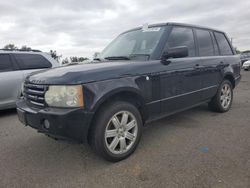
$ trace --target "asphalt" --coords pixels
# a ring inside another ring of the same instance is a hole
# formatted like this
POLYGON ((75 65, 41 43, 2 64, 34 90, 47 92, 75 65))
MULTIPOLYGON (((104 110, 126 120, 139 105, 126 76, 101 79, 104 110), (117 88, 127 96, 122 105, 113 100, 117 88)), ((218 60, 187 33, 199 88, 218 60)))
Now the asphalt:
POLYGON ((103 160, 95 155, 87 144, 78 144, 69 142, 53 140, 44 135, 38 133, 30 127, 24 127, 18 120, 15 110, 0 111, 0 187, 92 187, 177 187, 198 187, 196 188, 209 187, 231 188, 238 187, 250 187, 250 72, 242 71, 242 80, 239 85, 235 90, 234 100, 232 108, 229 112, 221 114, 209 111, 206 105, 201 106, 172 116, 153 123, 144 129, 141 141, 136 151, 130 158, 118 163, 111 163, 103 160))

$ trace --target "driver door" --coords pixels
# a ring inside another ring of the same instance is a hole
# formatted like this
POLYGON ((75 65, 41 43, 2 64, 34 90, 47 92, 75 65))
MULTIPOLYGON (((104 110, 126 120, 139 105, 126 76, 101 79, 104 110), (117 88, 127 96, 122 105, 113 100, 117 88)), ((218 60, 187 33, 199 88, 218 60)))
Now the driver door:
POLYGON ((196 51, 193 29, 188 27, 181 27, 173 27, 166 44, 166 51, 171 48, 182 46, 188 47, 188 57, 180 58, 174 58, 168 59, 169 65, 162 65, 162 69, 165 71, 162 71, 160 76, 161 100, 161 114, 170 114, 186 108, 192 107, 193 106, 201 101, 201 96, 202 82, 201 78, 202 72, 199 64, 200 58, 196 56, 197 52, 196 51))

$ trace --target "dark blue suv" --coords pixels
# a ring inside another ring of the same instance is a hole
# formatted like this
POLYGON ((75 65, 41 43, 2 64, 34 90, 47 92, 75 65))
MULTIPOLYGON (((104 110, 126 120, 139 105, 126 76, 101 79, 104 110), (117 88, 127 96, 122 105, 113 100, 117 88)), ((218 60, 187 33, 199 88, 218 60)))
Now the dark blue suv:
POLYGON ((17 102, 17 111, 21 122, 36 129, 40 132, 55 138, 68 138, 80 141, 88 141, 94 150, 105 159, 112 161, 119 161, 129 156, 136 148, 140 139, 143 126, 152 121, 196 106, 207 102, 212 111, 225 112, 230 109, 233 99, 233 90, 240 80, 241 60, 235 52, 224 32, 213 29, 191 25, 172 23, 166 23, 140 27, 122 33, 104 49, 100 56, 91 62, 84 64, 65 66, 33 74, 27 77, 24 84, 24 97, 17 102))

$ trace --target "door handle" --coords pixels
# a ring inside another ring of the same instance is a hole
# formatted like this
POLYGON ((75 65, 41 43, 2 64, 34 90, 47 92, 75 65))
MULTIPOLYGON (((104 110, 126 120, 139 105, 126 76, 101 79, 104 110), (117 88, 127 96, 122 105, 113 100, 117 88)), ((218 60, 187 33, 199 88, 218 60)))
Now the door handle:
POLYGON ((205 67, 198 64, 197 64, 193 67, 196 69, 204 68, 205 67))

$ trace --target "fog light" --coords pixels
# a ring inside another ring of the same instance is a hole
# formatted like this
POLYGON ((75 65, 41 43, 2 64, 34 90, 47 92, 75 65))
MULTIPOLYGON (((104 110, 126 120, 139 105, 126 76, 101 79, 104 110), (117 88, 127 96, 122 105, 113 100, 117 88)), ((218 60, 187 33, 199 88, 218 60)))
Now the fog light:
POLYGON ((46 118, 44 121, 44 128, 49 129, 50 127, 50 123, 46 118))

